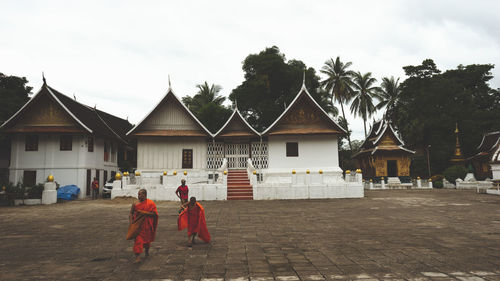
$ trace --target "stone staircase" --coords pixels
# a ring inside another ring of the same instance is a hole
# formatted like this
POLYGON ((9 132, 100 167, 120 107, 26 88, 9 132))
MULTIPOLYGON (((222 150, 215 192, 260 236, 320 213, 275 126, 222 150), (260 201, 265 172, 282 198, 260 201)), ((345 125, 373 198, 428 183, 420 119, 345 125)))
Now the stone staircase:
POLYGON ((253 190, 247 175, 247 170, 228 170, 227 187, 227 200, 253 200, 253 190))

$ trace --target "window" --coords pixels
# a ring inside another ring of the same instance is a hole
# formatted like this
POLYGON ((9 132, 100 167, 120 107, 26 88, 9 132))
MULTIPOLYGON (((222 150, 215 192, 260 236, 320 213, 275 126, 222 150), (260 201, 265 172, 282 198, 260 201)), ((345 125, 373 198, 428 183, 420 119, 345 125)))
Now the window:
POLYGON ((191 169, 193 167, 192 156, 193 150, 191 149, 183 149, 182 152, 182 168, 187 168, 191 169))
POLYGON ((289 157, 298 157, 298 143, 296 142, 287 142, 286 145, 286 156, 289 157))
POLYGON ((36 185, 36 171, 24 171, 23 174, 23 185, 25 186, 32 187, 36 185))
POLYGON ((87 144, 88 148, 88 152, 93 152, 94 150, 94 138, 92 137, 88 137, 87 144))
POLYGON ((104 142, 104 160, 106 163, 109 159, 109 147, 107 142, 104 142))
POLYGON ((63 151, 71 151, 72 149, 72 136, 70 135, 61 135, 60 138, 60 150, 63 151))
POLYGON ((25 140, 25 151, 38 151, 38 135, 26 135, 25 140))

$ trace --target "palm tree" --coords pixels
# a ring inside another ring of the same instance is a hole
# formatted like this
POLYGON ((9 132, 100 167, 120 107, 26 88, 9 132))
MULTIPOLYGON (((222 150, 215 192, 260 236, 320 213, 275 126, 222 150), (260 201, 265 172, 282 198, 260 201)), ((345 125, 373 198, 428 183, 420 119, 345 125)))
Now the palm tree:
POLYGON ((386 77, 382 78, 381 89, 380 94, 379 92, 380 102, 376 106, 377 110, 385 107, 385 115, 388 119, 392 121, 392 115, 396 102, 398 101, 401 90, 399 83, 399 78, 395 80, 395 79, 392 75, 391 78, 386 77))
POLYGON ((373 103, 373 97, 380 99, 378 95, 380 88, 374 85, 377 80, 371 76, 371 71, 364 74, 358 72, 354 74, 352 87, 353 91, 353 100, 350 108, 355 117, 357 116, 361 116, 364 122, 364 126, 365 138, 367 135, 366 124, 366 120, 376 111, 376 107, 373 103))
MULTIPOLYGON (((354 72, 347 69, 353 64, 350 62, 344 63, 340 61, 338 56, 335 61, 332 59, 326 61, 324 67, 319 71, 327 76, 321 83, 321 86, 325 88, 329 92, 331 92, 332 98, 332 102, 337 101, 341 106, 342 115, 345 121, 346 119, 343 104, 346 103, 346 104, 352 99, 351 92, 352 77, 354 74, 354 72)), ((350 138, 349 134, 347 135, 350 148, 352 149, 350 138)), ((345 129, 348 131, 348 128, 345 129)))
POLYGON ((215 103, 217 106, 221 106, 225 100, 225 96, 219 96, 219 92, 223 89, 221 86, 213 84, 210 87, 206 81, 202 84, 196 85, 198 92, 193 97, 187 96, 182 99, 185 105, 193 112, 199 112, 200 108, 207 104, 211 103, 215 103))

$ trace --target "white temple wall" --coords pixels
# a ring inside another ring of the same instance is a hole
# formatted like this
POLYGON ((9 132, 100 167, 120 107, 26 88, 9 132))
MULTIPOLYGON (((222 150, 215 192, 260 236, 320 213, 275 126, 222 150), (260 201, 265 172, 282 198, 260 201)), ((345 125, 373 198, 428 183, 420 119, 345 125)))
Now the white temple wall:
POLYGON ((15 135, 12 137, 11 154, 11 164, 9 168, 9 181, 15 184, 19 182, 23 182, 24 171, 36 171, 36 183, 43 183, 51 173, 54 177, 56 182, 62 186, 67 185, 75 185, 79 187, 81 191, 79 197, 82 198, 86 195, 86 173, 87 169, 92 170, 92 179, 95 175, 95 169, 100 170, 100 177, 101 188, 104 184, 104 175, 103 171, 107 171, 109 180, 112 171, 118 171, 117 162, 117 147, 115 143, 115 152, 112 158, 110 152, 110 161, 104 161, 104 140, 99 138, 94 139, 94 152, 88 152, 87 136, 79 135, 73 135, 72 151, 60 151, 60 135, 54 134, 40 134, 38 142, 38 151, 25 151, 25 135, 15 135))
POLYGON ((338 152, 338 140, 337 136, 327 135, 312 135, 304 136, 299 135, 295 136, 269 136, 268 142, 269 148, 269 171, 291 171, 292 169, 303 170, 307 169, 316 170, 320 169, 327 170, 341 171, 339 167, 338 152), (286 142, 298 142, 298 157, 286 157, 286 142))
POLYGON ((152 170, 175 169, 182 169, 182 149, 193 149, 193 169, 206 169, 207 151, 207 140, 203 137, 146 137, 138 139, 137 150, 137 170, 152 170))

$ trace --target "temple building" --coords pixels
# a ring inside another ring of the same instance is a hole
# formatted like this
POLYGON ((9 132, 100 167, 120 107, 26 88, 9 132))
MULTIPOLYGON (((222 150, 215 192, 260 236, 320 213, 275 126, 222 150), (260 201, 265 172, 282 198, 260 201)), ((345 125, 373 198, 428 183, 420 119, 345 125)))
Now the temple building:
POLYGON ((493 179, 492 170, 492 163, 498 162, 498 157, 497 152, 500 148, 500 131, 495 131, 484 134, 481 142, 477 148, 478 153, 468 159, 473 165, 476 179, 481 180, 488 178, 493 179))
POLYGON ((363 172, 363 177, 375 179, 379 180, 381 177, 398 179, 395 181, 407 181, 410 176, 410 171, 411 157, 415 152, 404 147, 404 143, 399 137, 390 123, 384 119, 374 122, 367 137, 362 144, 359 152, 353 156, 358 162, 363 172))
POLYGON ((94 176, 98 179, 101 186, 118 171, 118 161, 131 159, 126 157, 136 158, 124 134, 133 126, 127 121, 92 107, 86 106, 48 86, 44 77, 44 82, 40 90, 18 111, 0 127, 3 132, 9 135, 11 142, 11 155, 9 171, 9 181, 15 184, 22 183, 26 186, 33 186, 39 183, 43 183, 49 175, 53 175, 57 183, 61 185, 77 185, 80 189, 80 199, 90 194, 90 186, 94 176))
POLYGON ((363 197, 363 187, 360 180, 353 182, 344 180, 339 164, 338 151, 338 137, 347 134, 318 104, 308 92, 303 82, 299 92, 281 115, 264 132, 260 133, 250 126, 236 107, 225 124, 215 133, 209 132, 172 91, 170 87, 164 97, 145 118, 129 131, 126 135, 137 140, 137 169, 139 177, 134 184, 128 177, 124 177, 123 189, 113 189, 112 197, 121 196, 134 196, 139 185, 148 189, 148 196, 160 200, 176 200, 174 190, 179 184, 181 178, 186 178, 190 189, 190 194, 202 200, 324 198, 363 197))

